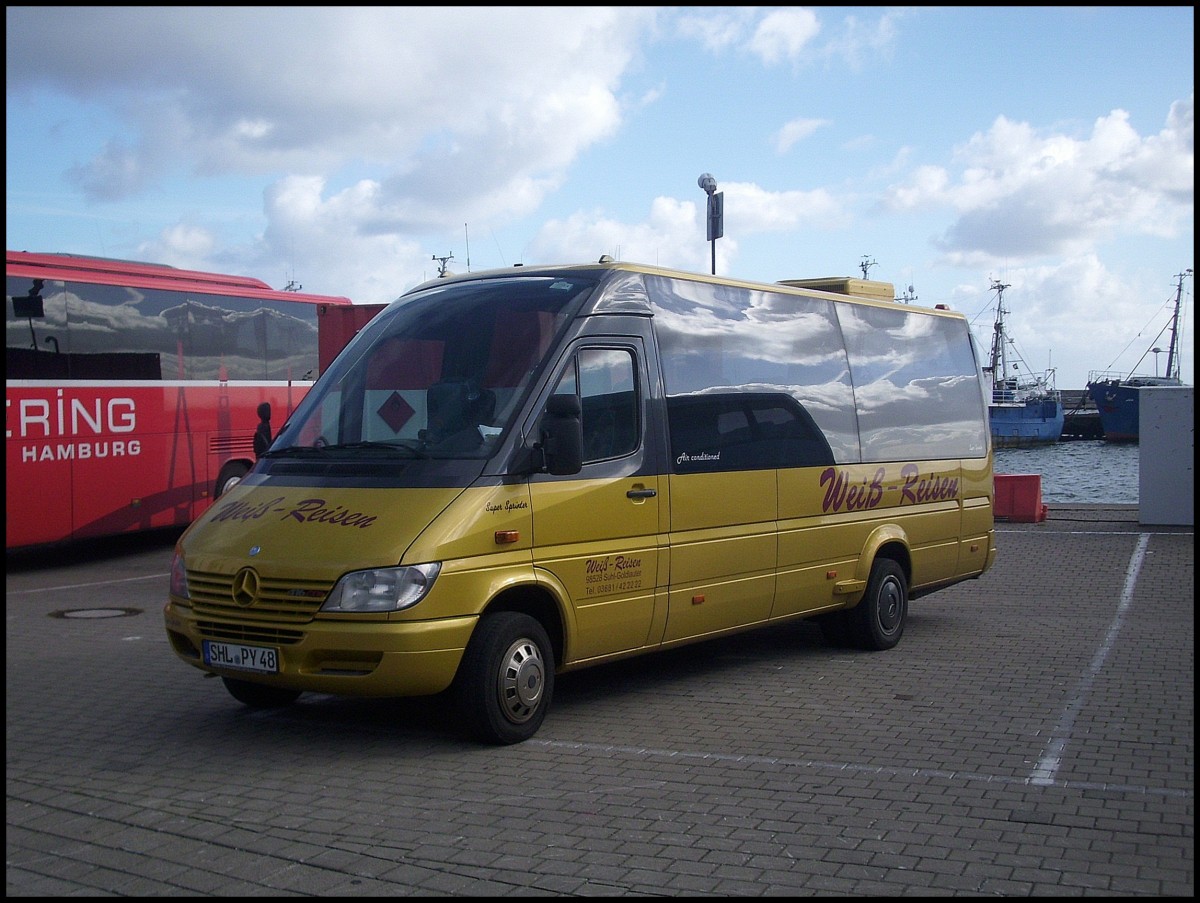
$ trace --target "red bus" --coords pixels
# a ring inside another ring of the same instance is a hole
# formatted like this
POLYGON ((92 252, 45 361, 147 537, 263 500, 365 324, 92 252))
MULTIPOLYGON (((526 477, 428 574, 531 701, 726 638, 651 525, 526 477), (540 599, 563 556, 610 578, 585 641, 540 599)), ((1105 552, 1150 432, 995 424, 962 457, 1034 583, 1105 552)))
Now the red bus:
POLYGON ((253 465, 260 404, 269 404, 274 435, 315 380, 319 366, 319 323, 323 312, 352 305, 350 299, 274 290, 260 280, 113 259, 6 251, 6 549, 15 549, 189 524, 253 465))

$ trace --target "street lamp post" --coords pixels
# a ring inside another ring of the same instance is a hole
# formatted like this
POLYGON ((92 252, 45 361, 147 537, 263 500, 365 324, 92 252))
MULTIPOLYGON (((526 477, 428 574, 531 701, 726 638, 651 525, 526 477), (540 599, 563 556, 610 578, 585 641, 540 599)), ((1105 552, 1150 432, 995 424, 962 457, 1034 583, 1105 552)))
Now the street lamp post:
POLYGON ((712 250, 712 275, 716 274, 716 263, 715 240, 723 236, 723 192, 716 192, 717 184, 715 178, 709 173, 702 173, 698 179, 698 186, 707 193, 707 239, 711 242, 712 250))

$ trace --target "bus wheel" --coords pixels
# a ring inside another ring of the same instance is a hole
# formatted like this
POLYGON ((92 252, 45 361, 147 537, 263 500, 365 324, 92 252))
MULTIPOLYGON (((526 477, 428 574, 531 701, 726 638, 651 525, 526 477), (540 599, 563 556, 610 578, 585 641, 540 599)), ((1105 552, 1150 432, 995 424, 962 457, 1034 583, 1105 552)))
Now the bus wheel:
POLYGON ((500 612, 484 617, 477 626, 465 652, 456 681, 457 702, 470 733, 482 741, 497 744, 512 744, 529 739, 537 732, 544 719, 551 700, 554 683, 553 651, 548 636, 539 622, 527 615, 515 612, 500 612))
POLYGON ((219 497, 239 482, 251 468, 243 462, 228 462, 221 470, 216 482, 214 498, 219 497))
POLYGON ((260 709, 285 707, 295 701, 300 696, 300 691, 264 685, 226 677, 221 678, 227 690, 235 699, 250 707, 260 709))
POLYGON ((894 560, 879 557, 873 564, 864 597, 855 608, 847 611, 854 644, 865 650, 877 651, 889 649, 897 645, 903 633, 908 609, 907 587, 903 570, 894 560))

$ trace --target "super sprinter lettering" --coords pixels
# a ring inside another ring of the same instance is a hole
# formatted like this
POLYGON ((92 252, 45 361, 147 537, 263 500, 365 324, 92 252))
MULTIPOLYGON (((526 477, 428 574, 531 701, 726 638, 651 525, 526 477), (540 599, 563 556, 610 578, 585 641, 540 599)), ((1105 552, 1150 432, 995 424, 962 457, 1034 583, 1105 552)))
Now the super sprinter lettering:
POLYGON ((269 515, 278 514, 280 520, 291 518, 301 523, 323 523, 349 527, 365 528, 370 526, 377 520, 377 516, 356 512, 339 505, 328 507, 324 499, 315 498, 302 500, 290 506, 284 504, 284 497, 278 497, 269 500, 252 504, 244 501, 236 501, 219 507, 212 517, 214 521, 242 521, 260 519, 269 515))

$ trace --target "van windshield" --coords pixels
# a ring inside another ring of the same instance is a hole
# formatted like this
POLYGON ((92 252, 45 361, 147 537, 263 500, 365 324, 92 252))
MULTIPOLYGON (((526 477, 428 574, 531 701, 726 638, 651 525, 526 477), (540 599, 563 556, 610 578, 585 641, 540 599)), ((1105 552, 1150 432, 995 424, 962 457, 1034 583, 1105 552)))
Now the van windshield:
POLYGON ((567 276, 503 276, 437 284, 405 294, 371 321, 314 386, 272 445, 270 457, 307 456, 429 458, 487 458, 495 451, 515 416, 558 333, 598 282, 596 273, 574 273, 567 276))

